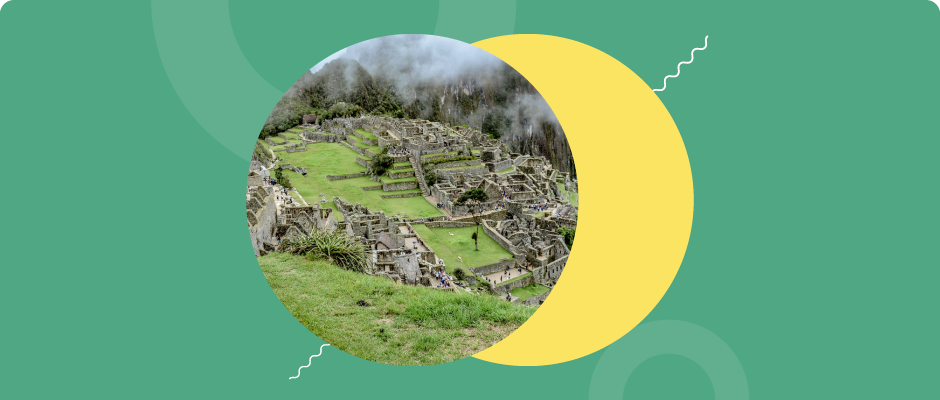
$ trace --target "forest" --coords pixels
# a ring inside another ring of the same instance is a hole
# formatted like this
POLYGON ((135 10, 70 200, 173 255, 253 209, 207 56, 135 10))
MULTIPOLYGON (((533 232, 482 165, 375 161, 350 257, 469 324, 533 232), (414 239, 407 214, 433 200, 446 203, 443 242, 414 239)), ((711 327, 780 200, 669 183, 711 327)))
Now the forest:
POLYGON ((318 114, 323 119, 364 115, 372 115, 435 121, 450 126, 464 125, 475 128, 506 144, 514 152, 546 156, 558 170, 576 175, 573 159, 563 130, 550 108, 535 88, 520 74, 501 60, 471 45, 439 37, 419 35, 396 35, 370 40, 347 48, 342 56, 322 64, 316 72, 306 71, 289 89, 277 104, 262 128, 261 138, 287 130, 299 124, 303 114, 318 114))

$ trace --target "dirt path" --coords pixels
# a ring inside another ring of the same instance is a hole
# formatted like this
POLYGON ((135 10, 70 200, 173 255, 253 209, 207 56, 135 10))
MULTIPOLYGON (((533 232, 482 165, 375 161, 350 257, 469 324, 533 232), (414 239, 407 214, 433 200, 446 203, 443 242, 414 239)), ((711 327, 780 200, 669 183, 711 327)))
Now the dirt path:
POLYGON ((417 241, 417 238, 405 238, 406 247, 409 248, 414 248, 415 244, 417 246, 417 250, 422 252, 429 251, 429 249, 421 243, 417 241))
POLYGON ((483 276, 483 279, 488 279, 491 283, 498 284, 519 276, 528 272, 524 268, 520 274, 517 269, 511 268, 506 275, 506 271, 497 272, 483 276))

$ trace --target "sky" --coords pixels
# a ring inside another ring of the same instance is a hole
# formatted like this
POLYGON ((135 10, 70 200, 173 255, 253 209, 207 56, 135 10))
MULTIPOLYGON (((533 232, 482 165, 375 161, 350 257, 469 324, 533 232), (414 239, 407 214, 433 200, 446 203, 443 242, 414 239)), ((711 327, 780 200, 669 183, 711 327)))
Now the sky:
POLYGON ((334 53, 318 63, 309 70, 314 73, 321 69, 323 65, 345 54, 347 48, 344 48, 334 53))

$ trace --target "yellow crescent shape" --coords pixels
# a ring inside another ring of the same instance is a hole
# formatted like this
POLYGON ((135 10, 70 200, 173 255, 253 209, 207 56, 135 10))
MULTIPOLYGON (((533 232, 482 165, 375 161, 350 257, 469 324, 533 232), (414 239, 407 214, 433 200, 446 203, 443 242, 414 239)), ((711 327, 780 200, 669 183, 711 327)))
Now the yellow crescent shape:
POLYGON ((575 243, 564 271, 553 291, 538 311, 523 325, 502 341, 473 356, 479 359, 504 365, 533 366, 561 363, 588 355, 609 345, 627 333, 645 318, 666 292, 679 268, 689 240, 693 214, 693 183, 689 161, 680 133, 664 105, 648 85, 622 63, 595 48, 567 39, 540 35, 510 35, 480 41, 474 44, 505 61, 529 80, 552 108, 565 132, 577 166, 579 193, 579 218, 575 243))

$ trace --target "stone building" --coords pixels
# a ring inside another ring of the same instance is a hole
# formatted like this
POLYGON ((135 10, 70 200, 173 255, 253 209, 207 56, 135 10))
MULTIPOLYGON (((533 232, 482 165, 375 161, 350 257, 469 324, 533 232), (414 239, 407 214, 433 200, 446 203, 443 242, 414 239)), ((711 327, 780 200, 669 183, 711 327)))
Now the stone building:
MULTIPOLYGON (((524 269, 532 273, 493 288, 496 292, 507 293, 515 288, 536 283, 552 288, 565 268, 569 250, 558 230, 576 228, 578 210, 562 192, 559 185, 567 192, 577 192, 577 181, 554 168, 545 157, 511 153, 506 146, 475 129, 464 127, 448 127, 436 122, 379 117, 339 118, 322 121, 304 118, 305 124, 320 122, 313 130, 300 133, 305 146, 295 146, 294 151, 306 151, 305 143, 323 142, 339 143, 362 155, 356 162, 368 169, 368 160, 377 155, 368 146, 377 146, 387 151, 397 163, 411 163, 411 168, 391 169, 388 177, 401 182, 384 182, 379 176, 370 178, 383 183, 362 189, 396 192, 419 188, 421 193, 413 192, 386 195, 382 198, 426 196, 435 201, 447 216, 436 221, 420 221, 430 227, 461 227, 471 223, 467 207, 454 204, 461 195, 471 189, 482 189, 490 199, 484 207, 481 231, 513 255, 495 264, 472 268, 466 282, 478 281, 484 275, 512 268, 524 269), (426 181, 427 174, 433 174, 439 180, 431 186, 426 181), (372 135, 360 133, 357 129, 365 130, 372 135)), ((266 187, 268 171, 253 162, 248 178, 247 208, 251 237, 256 256, 277 249, 277 238, 308 234, 316 229, 338 230, 359 240, 369 251, 369 263, 366 272, 404 284, 434 286, 435 273, 444 271, 444 267, 433 250, 414 233, 410 221, 333 197, 333 202, 344 221, 338 222, 333 215, 333 209, 308 206, 277 207, 272 199, 277 187, 266 187)), ((329 180, 359 178, 369 173, 325 176, 329 180)), ((282 164, 278 167, 304 174, 308 172, 304 167, 282 164)), ((536 305, 545 298, 546 294, 525 301, 536 305)))

